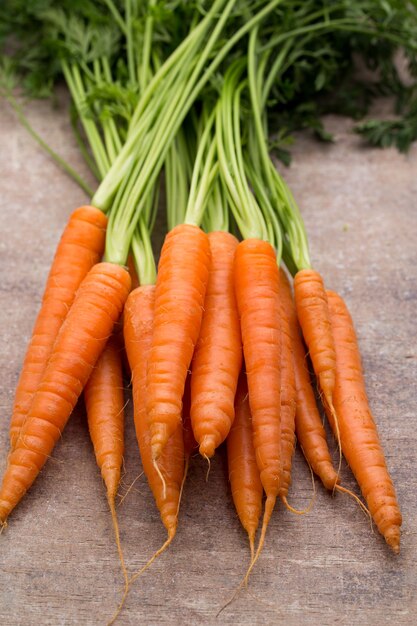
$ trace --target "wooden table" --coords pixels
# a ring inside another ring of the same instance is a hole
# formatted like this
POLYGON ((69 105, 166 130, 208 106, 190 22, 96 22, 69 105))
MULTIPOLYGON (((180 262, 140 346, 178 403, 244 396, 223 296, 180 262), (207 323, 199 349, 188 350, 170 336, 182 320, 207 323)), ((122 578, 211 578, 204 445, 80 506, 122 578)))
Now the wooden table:
MULTIPOLYGON (((235 514, 228 487, 224 452, 213 460, 209 480, 205 483, 206 463, 198 458, 193 459, 182 502, 179 529, 174 544, 133 587, 118 622, 122 625, 232 624, 247 625, 281 624, 298 626, 414 624, 417 601, 417 506, 416 329, 417 301, 417 145, 406 157, 393 150, 382 151, 363 148, 346 120, 330 118, 326 121, 338 140, 335 145, 321 145, 305 135, 295 144, 293 166, 284 172, 302 209, 310 238, 313 263, 325 275, 328 285, 345 295, 356 323, 365 368, 368 391, 404 517, 401 556, 394 557, 353 500, 340 494, 332 498, 318 483, 315 507, 308 516, 297 517, 278 506, 270 526, 264 551, 248 587, 216 622, 216 613, 238 584, 248 563, 248 542, 235 514)), ((10 518, 9 526, 0 538, 0 623, 8 626, 104 624, 116 606, 122 581, 104 491, 87 432, 83 406, 78 407, 52 457, 36 483, 10 518)), ((0 109, 0 217, 0 332, 0 403, 3 416, 0 426, 0 470, 5 466, 13 392, 57 241, 71 210, 88 199, 29 138, 4 102, 0 109)), ((164 531, 143 475, 119 508, 121 534, 129 570, 135 572, 164 540, 164 531)), ((79 170, 85 170, 69 127, 65 108, 51 111, 47 103, 32 103, 27 112, 36 129, 79 170)), ((308 469, 298 450, 295 455, 291 501, 294 506, 306 507, 313 492, 308 469)), ((142 471, 128 406, 123 492, 142 471)), ((341 473, 346 487, 358 490, 345 464, 341 473)))

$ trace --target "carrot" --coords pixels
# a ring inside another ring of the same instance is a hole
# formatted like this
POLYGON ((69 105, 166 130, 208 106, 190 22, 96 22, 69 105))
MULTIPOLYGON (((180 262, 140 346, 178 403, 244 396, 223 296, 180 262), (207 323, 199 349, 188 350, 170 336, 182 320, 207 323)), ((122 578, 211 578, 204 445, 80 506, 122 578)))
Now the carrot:
POLYGON ((190 224, 181 224, 168 233, 161 252, 155 294, 155 310, 153 336, 148 365, 147 382, 147 409, 150 423, 152 458, 157 460, 169 439, 176 431, 181 423, 182 400, 186 378, 200 330, 209 268, 210 252, 207 235, 199 228, 190 224))
POLYGON ((333 392, 335 384, 336 368, 336 359, 334 342, 331 330, 326 292, 321 274, 311 269, 304 269, 297 272, 294 278, 294 292, 297 315, 319 385, 325 400, 331 409, 333 405, 333 392))
POLYGON ((226 232, 219 231, 208 233, 211 255, 210 271, 205 299, 202 324, 192 363, 191 388, 191 415, 192 427, 202 455, 209 458, 213 456, 215 449, 226 439, 234 418, 234 400, 242 359, 241 336, 235 298, 233 280, 233 266, 234 256, 238 241, 234 236, 226 232))
POLYGON ((191 383, 190 378, 190 374, 187 378, 184 391, 182 413, 182 423, 183 431, 184 451, 187 465, 191 456, 198 448, 198 444, 195 438, 192 426, 190 413, 191 405, 191 383))
POLYGON ((290 318, 296 318, 288 282, 285 272, 280 268, 279 294, 281 307, 281 446, 282 468, 280 497, 287 506, 287 498, 289 487, 291 483, 291 470, 292 460, 295 444, 295 428, 296 394, 293 349, 293 335, 290 318))
POLYGON ((124 407, 123 378, 121 358, 121 344, 119 338, 113 334, 108 341, 93 370, 84 389, 84 398, 86 406, 88 426, 97 462, 105 485, 114 528, 116 543, 125 581, 125 594, 128 589, 128 577, 121 547, 115 500, 120 480, 124 448, 124 407))
POLYGON ((227 450, 228 466, 232 495, 236 510, 242 525, 248 534, 252 559, 254 555, 254 546, 255 536, 262 510, 263 490, 258 467, 256 461, 253 443, 252 420, 250 409, 246 376, 243 372, 239 379, 235 400, 235 418, 227 439, 227 450))
POLYGON ((238 245, 235 255, 234 270, 235 291, 240 319, 249 393, 249 400, 252 417, 254 448, 261 481, 266 494, 264 517, 260 539, 256 555, 247 574, 247 578, 262 548, 268 524, 280 489, 281 465, 281 422, 280 418, 281 344, 279 286, 279 274, 274 249, 268 242, 254 239, 247 239, 238 245))
POLYGON ((34 397, 24 425, 14 449, 9 456, 7 465, 0 492, 0 520, 3 524, 10 513, 33 483, 61 435, 71 413, 115 324, 121 313, 130 288, 130 278, 128 273, 123 267, 109 263, 99 263, 92 268, 82 283, 58 335, 46 369, 34 397))
POLYGON ((340 471, 342 458, 338 418, 334 406, 333 399, 336 371, 336 356, 329 315, 327 297, 322 277, 319 273, 311 269, 304 269, 297 272, 294 278, 294 291, 297 314, 304 338, 306 342, 322 396, 324 405, 332 413, 335 427, 335 435, 337 440, 339 452, 339 463, 337 475, 340 471))
POLYGON ((73 301, 77 290, 91 267, 99 261, 104 249, 107 218, 101 211, 91 206, 82 206, 72 213, 59 242, 48 277, 41 305, 26 354, 16 390, 10 428, 10 446, 14 449, 31 404, 35 392, 42 378, 57 335, 73 301))
POLYGON ((154 315, 155 287, 147 284, 132 291, 126 303, 124 314, 124 333, 126 349, 132 373, 135 428, 142 460, 143 468, 154 496, 163 523, 167 529, 168 539, 158 554, 170 544, 175 535, 178 521, 178 512, 182 482, 184 471, 184 452, 182 428, 181 423, 170 438, 158 461, 159 473, 155 467, 153 462, 150 444, 151 438, 146 408, 146 383, 147 361, 151 350, 154 315), (165 483, 165 489, 160 477, 161 473, 165 483))
MULTIPOLYGON (((336 351, 336 383, 334 391, 334 404, 338 417, 342 451, 360 487, 369 509, 378 529, 394 552, 400 553, 400 530, 402 519, 392 481, 388 471, 373 416, 370 409, 366 392, 363 373, 357 339, 350 314, 342 298, 334 292, 327 290, 331 325, 336 351)), ((336 430, 332 413, 327 411, 332 430, 336 430)))
POLYGON ((337 474, 333 466, 327 442, 326 435, 317 406, 315 396, 312 388, 307 364, 305 351, 302 340, 291 291, 290 285, 285 272, 281 271, 280 280, 281 296, 285 307, 289 314, 289 323, 292 342, 293 358, 296 392, 296 410, 295 421, 297 437, 307 461, 311 468, 320 478, 326 489, 333 490, 338 480, 337 474))

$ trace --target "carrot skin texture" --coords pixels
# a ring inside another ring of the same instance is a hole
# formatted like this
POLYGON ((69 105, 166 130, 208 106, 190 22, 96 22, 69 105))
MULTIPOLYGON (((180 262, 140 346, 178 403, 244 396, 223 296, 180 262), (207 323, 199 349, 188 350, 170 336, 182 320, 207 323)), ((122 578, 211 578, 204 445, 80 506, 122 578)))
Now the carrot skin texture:
MULTIPOLYGON (((373 416, 368 403, 358 343, 351 316, 343 299, 333 291, 327 292, 332 330, 336 349, 336 384, 334 394, 334 404, 338 418, 342 451, 360 487, 370 512, 380 532, 394 552, 398 553, 400 549, 400 528, 402 521, 394 487, 388 471, 373 416)), ((335 426, 332 414, 328 412, 329 421, 334 431, 335 426)))
POLYGON ((185 224, 176 227, 167 235, 161 252, 155 294, 155 312, 152 342, 148 365, 147 380, 147 412, 150 423, 152 455, 157 460, 168 440, 181 423, 182 398, 186 379, 200 331, 210 262, 210 250, 207 235, 198 227, 185 224))
POLYGON ((262 510, 263 489, 257 464, 253 443, 252 420, 250 409, 246 376, 243 372, 239 379, 235 401, 235 418, 227 439, 227 452, 229 479, 231 486, 232 496, 237 513, 242 525, 248 534, 250 543, 254 545, 255 536, 262 510))
POLYGON ((61 435, 73 409, 121 313, 130 289, 130 276, 124 268, 110 263, 98 263, 90 271, 80 286, 73 304, 60 330, 42 380, 34 396, 31 407, 14 450, 9 455, 8 462, 0 491, 0 519, 3 523, 10 513, 33 483, 61 435))
POLYGON ((121 357, 121 345, 116 335, 111 335, 93 370, 84 389, 84 398, 86 407, 88 426, 98 466, 110 498, 115 498, 120 480, 124 449, 124 405, 123 380, 121 357))
POLYGON ((289 322, 292 342, 296 395, 296 410, 295 417, 296 435, 307 461, 314 472, 319 477, 326 489, 333 490, 338 480, 337 474, 333 466, 321 417, 317 407, 316 400, 312 386, 307 361, 306 354, 292 296, 290 284, 284 271, 280 272, 280 285, 289 315, 289 322))
POLYGON ((132 373, 135 428, 142 460, 143 468, 154 497, 163 522, 171 539, 175 534, 178 521, 178 512, 182 482, 184 473, 184 448, 182 428, 181 423, 167 443, 158 461, 158 466, 166 481, 166 492, 164 497, 162 482, 154 466, 150 446, 151 438, 146 407, 146 391, 147 363, 151 349, 154 315, 155 286, 142 286, 131 292, 126 303, 124 313, 124 333, 126 350, 132 373))
POLYGON ((295 312, 288 281, 284 271, 280 268, 280 276, 279 289, 281 308, 281 443, 282 469, 280 493, 280 497, 286 497, 291 483, 291 473, 292 459, 295 446, 295 428, 296 394, 293 347, 293 332, 292 325, 290 321, 291 317, 295 318, 295 312))
POLYGON ((182 411, 182 421, 183 431, 184 451, 185 457, 189 459, 198 449, 198 444, 194 436, 192 425, 190 412, 191 408, 191 380, 190 382, 191 374, 187 378, 184 391, 182 411))
POLYGON ((319 273, 311 269, 298 271, 294 278, 294 292, 297 315, 319 385, 328 404, 332 407, 332 397, 335 384, 336 356, 329 315, 327 297, 322 277, 319 273))
POLYGON ((10 426, 10 440, 11 450, 15 447, 20 431, 28 413, 35 392, 42 378, 56 338, 81 283, 93 265, 100 261, 104 249, 107 218, 100 210, 90 206, 81 206, 72 213, 59 242, 47 280, 40 310, 37 316, 29 345, 27 350, 16 390, 10 426))
POLYGON ((262 484, 268 498, 273 501, 279 493, 281 470, 281 424, 280 420, 281 342, 279 288, 279 274, 274 250, 269 243, 254 239, 247 239, 239 244, 235 252, 234 273, 235 291, 241 324, 244 358, 246 368, 252 417, 254 447, 262 484))
POLYGON ((212 457, 216 448, 226 439, 234 418, 234 399, 242 361, 242 343, 233 282, 233 264, 235 252, 238 242, 234 236, 226 232, 219 231, 208 234, 211 254, 210 270, 204 305, 204 310, 200 333, 192 361, 191 388, 191 418, 194 435, 200 446, 200 452, 203 456, 212 457))

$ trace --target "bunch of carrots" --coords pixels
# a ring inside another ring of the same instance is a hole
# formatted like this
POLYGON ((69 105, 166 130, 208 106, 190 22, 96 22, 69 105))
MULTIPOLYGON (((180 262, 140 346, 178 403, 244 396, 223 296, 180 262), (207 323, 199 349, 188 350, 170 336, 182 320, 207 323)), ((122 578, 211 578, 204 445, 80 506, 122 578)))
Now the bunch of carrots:
MULTIPOLYGON (((321 274, 311 265, 304 223, 294 198, 269 155, 268 105, 273 84, 293 61, 298 37, 314 39, 316 32, 329 29, 329 15, 316 15, 299 30, 273 38, 267 25, 281 1, 258 2, 229 39, 220 38, 237 19, 235 0, 217 0, 193 22, 193 27, 169 52, 152 45, 156 29, 153 11, 146 16, 140 64, 134 61, 128 11, 126 21, 115 4, 107 2, 116 24, 124 24, 128 73, 123 79, 112 75, 113 60, 102 54, 86 61, 62 59, 62 71, 71 93, 86 156, 100 182, 89 205, 74 210, 59 242, 16 390, 10 428, 10 449, 0 491, 0 521, 3 526, 44 466, 82 393, 95 454, 104 481, 125 581, 124 598, 130 583, 174 540, 182 490, 191 456, 199 452, 209 463, 219 445, 226 442, 232 496, 240 520, 249 537, 251 559, 245 581, 259 556, 277 499, 294 512, 288 501, 293 453, 297 439, 309 465, 327 490, 351 493, 340 482, 340 462, 343 454, 361 489, 365 504, 352 494, 370 515, 392 551, 399 553, 401 515, 366 394, 358 345, 350 314, 341 296, 327 289, 321 274), (124 434, 123 351, 130 367, 136 432, 143 468, 167 531, 167 540, 141 571, 128 578, 120 542, 115 503, 121 476, 124 434), (156 268, 151 239, 159 204, 160 173, 164 171, 168 230, 156 268), (89 89, 99 89, 104 77, 115 87, 115 101, 105 111, 96 103, 96 118, 85 114, 89 89), (137 103, 121 115, 116 106, 121 90, 128 90, 139 71, 137 103), (319 408, 324 410, 340 451, 338 467, 333 465, 319 408), (263 519, 257 545, 255 540, 263 508, 263 519), (310 377, 309 359, 316 379, 310 377)), ((337 27, 376 36, 378 32, 352 18, 337 27)), ((25 121, 16 99, 8 98, 25 121)))

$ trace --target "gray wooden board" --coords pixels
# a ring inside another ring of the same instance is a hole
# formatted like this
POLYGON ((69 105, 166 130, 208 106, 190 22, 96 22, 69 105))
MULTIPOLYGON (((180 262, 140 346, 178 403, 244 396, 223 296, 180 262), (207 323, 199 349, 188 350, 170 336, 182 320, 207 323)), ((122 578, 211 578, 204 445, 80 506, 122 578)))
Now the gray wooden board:
MULTIPOLYGON (((209 481, 205 482, 206 464, 198 458, 193 459, 182 502, 179 529, 174 544, 133 587, 118 623, 126 625, 205 624, 277 624, 323 626, 334 624, 413 624, 417 601, 416 550, 417 507, 416 448, 417 430, 416 406, 417 146, 407 156, 363 148, 347 120, 330 118, 326 122, 336 135, 336 145, 321 145, 306 136, 299 137, 293 151, 294 163, 285 174, 301 207, 309 233, 313 263, 325 275, 328 285, 345 295, 355 321, 363 357, 368 391, 404 517, 401 556, 393 556, 353 500, 340 494, 333 498, 318 484, 314 509, 306 517, 297 517, 278 506, 271 522, 264 551, 248 587, 216 622, 216 613, 238 584, 248 562, 248 543, 237 519, 228 489, 224 453, 213 460, 209 481)), ((41 625, 104 625, 119 597, 121 578, 102 482, 94 458, 82 406, 76 410, 44 471, 9 520, 9 526, 0 538, 0 623, 12 626, 41 625)), ((1 377, 0 470, 5 467, 13 392, 57 241, 71 209, 88 200, 27 135, 4 102, 0 109, 0 365, 1 377)), ((164 531, 145 480, 141 476, 119 510, 122 540, 130 573, 136 571, 164 540, 164 531)), ((51 111, 47 103, 32 103, 27 111, 36 129, 79 170, 85 171, 68 123, 65 107, 51 111)), ((291 502, 298 507, 306 506, 313 492, 308 470, 298 450, 294 462, 291 502)), ((122 493, 141 471, 129 404, 127 415, 125 467, 122 493)), ((343 484, 357 491, 346 465, 342 468, 343 484)))

